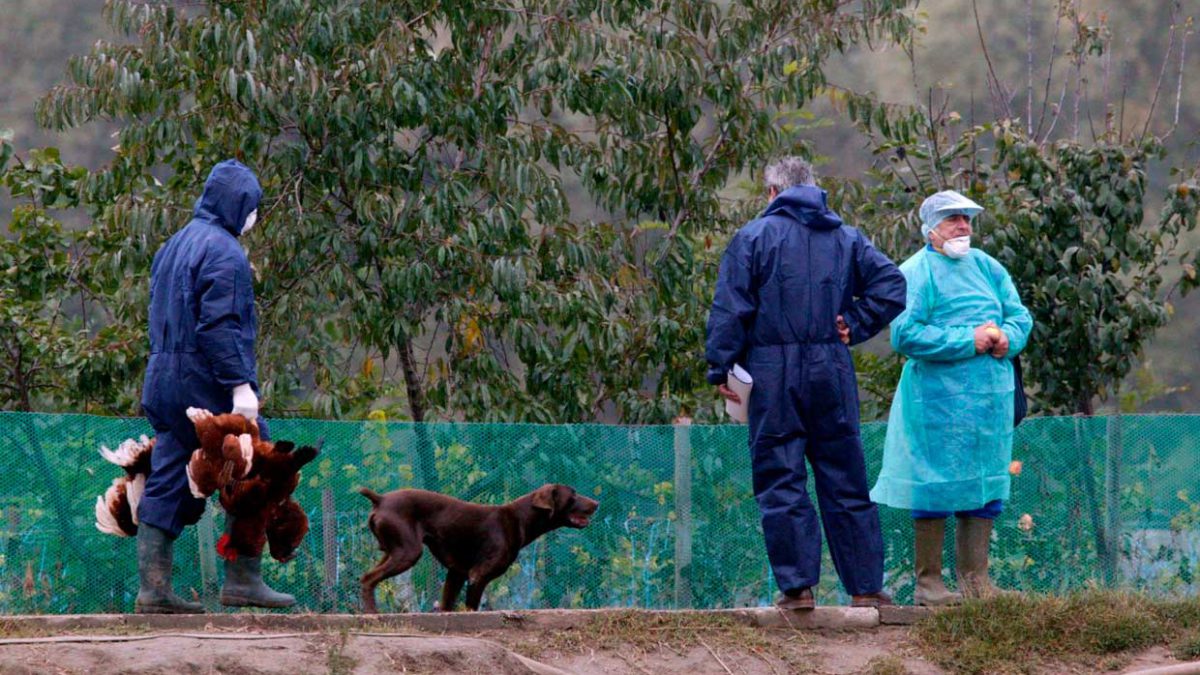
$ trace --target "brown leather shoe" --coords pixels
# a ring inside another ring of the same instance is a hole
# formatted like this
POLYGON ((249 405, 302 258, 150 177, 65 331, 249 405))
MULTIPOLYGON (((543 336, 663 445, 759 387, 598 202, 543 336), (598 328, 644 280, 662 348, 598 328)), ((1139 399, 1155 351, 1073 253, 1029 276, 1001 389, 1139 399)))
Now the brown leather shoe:
POLYGON ((873 594, 861 595, 852 596, 851 607, 856 607, 877 608, 883 606, 891 606, 894 604, 891 596, 881 591, 873 594))
POLYGON ((775 604, 778 608, 786 610, 811 610, 815 608, 815 599, 811 588, 805 588, 793 594, 783 593, 776 599, 775 604))

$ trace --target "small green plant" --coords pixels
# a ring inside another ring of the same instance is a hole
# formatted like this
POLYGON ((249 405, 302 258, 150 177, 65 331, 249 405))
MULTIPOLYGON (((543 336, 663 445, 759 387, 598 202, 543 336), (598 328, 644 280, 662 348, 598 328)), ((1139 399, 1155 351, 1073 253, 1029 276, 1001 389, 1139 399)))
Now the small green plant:
POLYGON ((349 638, 348 632, 342 630, 334 639, 327 653, 327 664, 329 675, 345 675, 353 672, 358 661, 344 654, 345 649, 349 638))

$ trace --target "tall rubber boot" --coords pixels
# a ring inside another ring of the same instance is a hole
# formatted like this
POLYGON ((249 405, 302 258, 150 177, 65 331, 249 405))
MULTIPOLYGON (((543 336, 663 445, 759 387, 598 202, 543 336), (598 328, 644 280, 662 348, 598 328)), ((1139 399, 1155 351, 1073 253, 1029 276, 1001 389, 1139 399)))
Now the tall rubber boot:
POLYGON ((956 570, 959 587, 964 596, 983 598, 991 597, 1003 592, 991 582, 989 575, 989 550, 993 524, 991 519, 971 517, 958 517, 956 525, 956 570))
POLYGON ((143 522, 139 526, 137 536, 137 556, 139 580, 139 592, 135 601, 135 612, 142 614, 198 614, 206 612, 201 604, 186 601, 174 594, 172 587, 173 547, 173 539, 164 531, 143 522))
MULTIPOLYGON (((265 584, 261 575, 261 554, 257 557, 239 556, 233 560, 224 560, 225 578, 220 597, 221 604, 227 606, 246 606, 268 608, 282 608, 292 606, 296 601, 292 595, 275 591, 265 584)), ((227 514, 226 521, 226 536, 231 535, 234 530, 235 517, 227 514)))
POLYGON ((282 608, 292 606, 296 601, 292 595, 275 591, 265 584, 261 575, 261 557, 239 557, 234 560, 225 560, 225 579, 220 597, 221 604, 227 606, 246 606, 268 608, 282 608))
POLYGON ((915 563, 916 585, 913 597, 915 605, 934 607, 952 605, 961 602, 962 594, 947 590, 942 577, 945 518, 913 519, 915 538, 915 563))

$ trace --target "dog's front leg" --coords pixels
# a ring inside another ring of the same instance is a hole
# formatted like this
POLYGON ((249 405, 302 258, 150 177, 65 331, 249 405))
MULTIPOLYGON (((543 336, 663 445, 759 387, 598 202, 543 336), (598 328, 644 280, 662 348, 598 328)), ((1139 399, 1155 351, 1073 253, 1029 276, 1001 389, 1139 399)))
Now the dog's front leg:
POLYGON ((466 575, 452 570, 448 570, 446 579, 443 588, 440 606, 440 611, 450 612, 454 611, 457 600, 463 586, 467 579, 466 575))
POLYGON ((468 609, 472 611, 478 611, 481 603, 483 594, 487 585, 499 575, 495 574, 479 575, 472 574, 467 589, 465 600, 465 604, 468 609))

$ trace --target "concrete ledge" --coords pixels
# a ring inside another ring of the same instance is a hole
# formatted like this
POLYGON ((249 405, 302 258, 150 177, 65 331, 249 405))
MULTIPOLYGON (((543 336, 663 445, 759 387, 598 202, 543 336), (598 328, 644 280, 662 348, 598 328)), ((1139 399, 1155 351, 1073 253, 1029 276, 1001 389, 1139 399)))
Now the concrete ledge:
POLYGON ((192 615, 99 614, 93 615, 14 615, 0 617, 0 632, 57 632, 104 629, 187 630, 224 630, 290 632, 341 630, 380 632, 471 633, 482 631, 506 629, 558 630, 584 628, 599 620, 620 620, 631 616, 641 619, 683 620, 719 616, 744 625, 772 628, 792 628, 800 630, 857 630, 874 628, 882 624, 908 625, 929 613, 923 608, 896 607, 879 610, 872 608, 820 607, 810 611, 786 611, 771 607, 709 610, 647 610, 614 608, 581 610, 550 609, 546 610, 361 615, 357 614, 297 614, 241 612, 192 615))
POLYGON ((764 608, 719 610, 714 613, 727 614, 740 619, 751 625, 772 628, 791 628, 803 630, 854 630, 876 628, 880 623, 879 611, 873 608, 821 607, 811 610, 782 610, 773 608, 764 608))
POLYGON ((912 625, 927 617, 933 615, 937 610, 933 608, 918 606, 898 606, 883 607, 879 608, 880 622, 884 625, 912 625))

